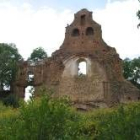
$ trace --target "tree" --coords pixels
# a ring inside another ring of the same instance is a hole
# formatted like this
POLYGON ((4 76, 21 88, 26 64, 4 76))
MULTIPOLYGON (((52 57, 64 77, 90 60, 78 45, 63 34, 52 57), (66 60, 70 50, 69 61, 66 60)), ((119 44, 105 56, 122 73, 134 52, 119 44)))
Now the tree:
POLYGON ((128 80, 133 84, 139 88, 140 88, 140 57, 136 58, 133 58, 135 59, 131 60, 127 58, 123 61, 123 73, 124 77, 128 80))
POLYGON ((0 43, 0 91, 3 91, 6 87, 8 88, 9 86, 12 90, 13 81, 14 82, 16 77, 16 73, 18 69, 18 61, 22 60, 22 58, 20 54, 19 54, 17 49, 15 45, 16 44, 12 44, 0 43))
MULTIPOLYGON (((138 19, 140 19, 140 9, 137 13, 138 19)), ((138 25, 139 28, 140 24, 140 22, 138 25)))
POLYGON ((42 47, 37 47, 39 48, 34 49, 32 53, 31 54, 31 55, 28 59, 28 61, 32 62, 36 64, 36 63, 45 59, 46 57, 47 59, 47 54, 42 47))
POLYGON ((130 80, 130 78, 131 78, 133 74, 133 70, 131 64, 132 61, 128 58, 126 58, 125 60, 124 58, 123 65, 123 72, 124 78, 130 80))
MULTIPOLYGON (((140 11, 139 9, 137 13, 138 19, 140 19, 140 11)), ((140 24, 140 22, 138 25, 139 28, 140 24)), ((140 0, 138 0, 139 1, 140 3, 140 0)))

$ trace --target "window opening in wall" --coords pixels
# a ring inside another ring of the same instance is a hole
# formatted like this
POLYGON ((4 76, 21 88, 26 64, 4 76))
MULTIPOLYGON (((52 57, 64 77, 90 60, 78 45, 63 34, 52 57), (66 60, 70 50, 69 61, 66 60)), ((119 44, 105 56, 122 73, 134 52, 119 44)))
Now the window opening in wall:
POLYGON ((35 90, 34 86, 27 86, 25 89, 25 98, 24 99, 26 102, 30 100, 33 95, 35 91, 35 90))
POLYGON ((81 61, 80 63, 79 61, 78 68, 78 76, 82 76, 87 75, 87 65, 85 61, 81 61))
POLYGON ((11 90, 11 86, 9 85, 3 84, 2 91, 10 91, 11 90))
POLYGON ((85 25, 85 19, 86 15, 82 15, 81 18, 81 24, 82 26, 85 25))
POLYGON ((94 33, 93 28, 92 27, 88 27, 86 30, 86 35, 93 35, 94 33))
POLYGON ((30 71, 29 70, 27 79, 28 83, 33 83, 34 79, 34 74, 30 71))
POLYGON ((80 35, 79 31, 80 30, 76 28, 76 30, 75 28, 72 32, 72 36, 74 36, 75 37, 80 35))

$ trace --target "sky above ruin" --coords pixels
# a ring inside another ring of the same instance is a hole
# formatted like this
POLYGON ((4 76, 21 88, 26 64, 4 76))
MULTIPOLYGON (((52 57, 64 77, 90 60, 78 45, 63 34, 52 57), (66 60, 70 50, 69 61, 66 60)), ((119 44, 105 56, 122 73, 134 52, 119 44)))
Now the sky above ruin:
POLYGON ((58 50, 64 39, 66 25, 71 23, 74 17, 74 13, 83 8, 87 8, 88 10, 93 11, 93 19, 99 23, 102 27, 102 35, 105 42, 110 46, 115 47, 121 58, 123 59, 127 57, 132 58, 140 56, 140 29, 137 28, 138 20, 136 16, 136 10, 140 9, 140 5, 137 0, 72 0, 68 1, 64 0, 0 0, 0 43, 15 43, 18 49, 20 54, 26 59, 29 57, 33 49, 40 46, 44 48, 48 54, 50 56, 53 51, 58 50))

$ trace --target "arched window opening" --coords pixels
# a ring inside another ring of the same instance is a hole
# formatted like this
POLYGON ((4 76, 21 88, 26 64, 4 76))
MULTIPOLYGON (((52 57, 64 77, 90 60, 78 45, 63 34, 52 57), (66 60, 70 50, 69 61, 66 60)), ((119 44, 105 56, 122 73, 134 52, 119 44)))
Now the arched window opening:
POLYGON ((78 64, 78 76, 82 76, 87 75, 87 63, 84 61, 80 61, 78 64))
POLYGON ((75 37, 80 35, 79 30, 77 28, 72 31, 72 36, 74 36, 75 37))
POLYGON ((34 86, 27 86, 25 89, 25 98, 24 99, 26 102, 30 100, 33 95, 35 91, 35 90, 34 86))
POLYGON ((86 24, 85 23, 86 15, 82 15, 81 18, 81 24, 82 26, 86 24))
POLYGON ((93 28, 92 27, 88 27, 86 30, 86 35, 89 35, 87 36, 92 35, 94 34, 93 28))

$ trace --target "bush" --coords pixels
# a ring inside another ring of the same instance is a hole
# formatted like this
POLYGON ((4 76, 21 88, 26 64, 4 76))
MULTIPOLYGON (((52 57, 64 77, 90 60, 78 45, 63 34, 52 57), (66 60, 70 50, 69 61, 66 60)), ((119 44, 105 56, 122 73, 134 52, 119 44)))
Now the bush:
POLYGON ((140 103, 132 103, 129 105, 120 105, 119 107, 106 109, 100 109, 87 113, 76 112, 75 110, 70 107, 69 102, 67 98, 58 98, 56 99, 47 94, 43 94, 42 97, 36 99, 32 98, 28 103, 23 103, 19 109, 13 110, 13 114, 10 112, 12 111, 9 107, 8 112, 1 106, 4 113, 1 113, 4 115, 0 115, 0 139, 5 140, 46 140, 105 140, 140 140, 140 103))
POLYGON ((12 106, 14 108, 18 108, 19 106, 19 99, 16 95, 12 94, 9 95, 5 98, 3 100, 3 104, 6 106, 12 106))
POLYGON ((19 114, 18 116, 18 111, 17 109, 13 109, 13 108, 9 106, 10 107, 6 107, 5 104, 4 106, 2 102, 0 102, 0 140, 7 140, 7 136, 9 139, 10 140, 9 136, 12 135, 13 135, 10 129, 12 128, 13 123, 15 123, 18 118, 19 114))
POLYGON ((3 134, 3 139, 12 140, 64 140, 80 140, 84 139, 83 140, 87 139, 88 135, 88 133, 87 132, 82 134, 83 126, 80 117, 81 116, 69 107, 69 102, 66 98, 62 98, 58 99, 51 98, 51 96, 47 94, 40 98, 42 99, 35 100, 33 99, 26 104, 21 105, 20 109, 19 110, 19 116, 15 118, 8 118, 10 119, 5 121, 8 122, 4 124, 6 124, 2 129, 5 135, 5 138, 3 134))
MULTIPOLYGON (((96 122, 96 132, 95 139, 100 140, 104 140, 102 139, 109 140, 139 140, 140 138, 140 103, 132 103, 134 104, 123 106, 121 105, 117 108, 111 110, 113 111, 107 111, 103 113, 101 112, 98 114, 92 117, 91 117, 90 121, 92 122, 96 122)), ((107 109, 110 110, 112 109, 107 109)))

